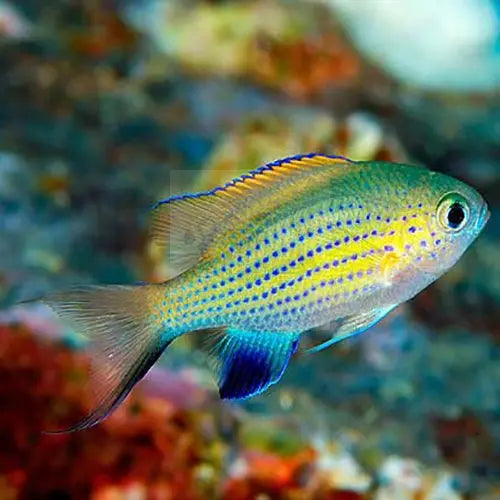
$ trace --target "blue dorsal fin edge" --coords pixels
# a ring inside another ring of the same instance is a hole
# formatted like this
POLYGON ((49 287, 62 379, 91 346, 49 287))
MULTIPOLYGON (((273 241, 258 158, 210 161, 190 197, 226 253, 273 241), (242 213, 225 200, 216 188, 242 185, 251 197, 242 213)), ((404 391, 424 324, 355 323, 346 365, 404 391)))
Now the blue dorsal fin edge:
POLYGON ((154 203, 151 208, 153 210, 157 209, 159 206, 176 201, 188 199, 194 199, 205 196, 213 195, 247 179, 252 179, 257 175, 269 171, 293 161, 300 161, 305 159, 309 159, 317 157, 335 160, 342 160, 350 164, 356 164, 357 162, 339 155, 330 155, 319 153, 307 153, 305 154, 298 154, 293 156, 282 158, 266 164, 248 173, 235 178, 221 186, 216 187, 210 190, 196 193, 187 193, 179 195, 174 195, 154 203))
POLYGON ((264 332, 254 332, 235 329, 229 329, 210 332, 199 332, 199 335, 206 335, 202 347, 207 353, 211 362, 210 365, 217 381, 220 397, 224 399, 235 400, 244 399, 263 392, 271 385, 277 383, 283 375, 291 357, 298 348, 300 333, 264 332))

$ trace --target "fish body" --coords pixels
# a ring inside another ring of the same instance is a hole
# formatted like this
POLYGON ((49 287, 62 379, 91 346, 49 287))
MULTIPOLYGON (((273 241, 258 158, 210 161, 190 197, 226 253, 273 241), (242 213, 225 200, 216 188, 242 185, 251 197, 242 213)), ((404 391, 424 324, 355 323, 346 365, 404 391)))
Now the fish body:
POLYGON ((45 301, 91 339, 97 371, 95 383, 100 390, 96 409, 76 429, 95 424, 115 408, 173 340, 187 332, 197 332, 216 376, 222 398, 237 399, 257 394, 278 381, 306 330, 334 321, 333 336, 315 351, 367 329, 399 304, 411 298, 451 267, 481 231, 488 217, 487 205, 474 189, 450 177, 413 166, 380 162, 355 162, 339 157, 311 154, 278 160, 210 192, 173 197, 158 203, 153 209, 152 236, 180 273, 167 283, 128 287, 96 287, 56 294, 45 301))
MULTIPOLYGON (((254 217, 231 220, 231 228, 222 234, 211 252, 213 256, 166 284, 162 301, 156 300, 155 305, 164 327, 185 332, 202 328, 231 325, 244 329, 283 331, 310 329, 335 319, 378 307, 385 307, 408 300, 443 273, 443 263, 450 267, 461 253, 448 256, 449 249, 435 222, 436 201, 428 193, 427 179, 438 175, 417 167, 405 167, 404 175, 400 175, 395 164, 371 162, 343 168, 357 169, 339 182, 331 170, 320 186, 292 199, 274 211, 266 211, 254 217)), ((446 187, 447 177, 441 176, 440 188, 446 192, 453 188, 454 180, 446 187)))

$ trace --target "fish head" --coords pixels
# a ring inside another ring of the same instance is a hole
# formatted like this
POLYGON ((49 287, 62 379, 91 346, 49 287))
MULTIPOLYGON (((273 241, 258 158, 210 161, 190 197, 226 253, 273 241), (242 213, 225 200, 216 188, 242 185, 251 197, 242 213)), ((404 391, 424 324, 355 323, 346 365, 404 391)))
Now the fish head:
POLYGON ((413 236, 413 248, 417 249, 418 256, 414 261, 415 265, 423 271, 430 272, 439 276, 453 266, 484 228, 490 214, 486 201, 474 188, 452 177, 436 172, 426 171, 415 190, 414 195, 424 202, 418 202, 424 209, 425 223, 420 231, 408 236, 413 236))

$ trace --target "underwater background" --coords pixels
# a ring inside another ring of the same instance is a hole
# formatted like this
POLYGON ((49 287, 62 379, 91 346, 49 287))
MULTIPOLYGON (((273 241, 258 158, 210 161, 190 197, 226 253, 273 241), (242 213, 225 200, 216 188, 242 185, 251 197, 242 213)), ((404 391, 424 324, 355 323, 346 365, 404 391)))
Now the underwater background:
POLYGON ((0 463, 0 499, 302 499, 500 499, 500 2, 496 0, 211 0, 0 0, 0 463), (187 341, 176 342, 120 408, 102 424, 86 431, 57 436, 42 435, 40 431, 76 422, 84 413, 90 400, 86 383, 88 362, 82 341, 43 306, 17 306, 18 302, 77 284, 163 281, 172 272, 148 240, 149 211, 154 202, 172 194, 208 189, 276 158, 312 151, 344 155, 355 160, 392 160, 424 165, 472 184, 488 201, 492 215, 483 233, 451 271, 369 331, 315 355, 295 357, 280 383, 264 394, 239 403, 221 402, 201 354, 192 351, 187 341))

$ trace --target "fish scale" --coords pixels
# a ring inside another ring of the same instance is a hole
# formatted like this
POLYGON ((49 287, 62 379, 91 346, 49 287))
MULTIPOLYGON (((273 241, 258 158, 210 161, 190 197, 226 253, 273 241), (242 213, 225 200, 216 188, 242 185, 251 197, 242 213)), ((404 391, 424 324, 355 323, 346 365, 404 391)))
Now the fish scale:
POLYGON ((311 349, 312 353, 368 329, 402 302, 414 296, 452 266, 481 231, 489 216, 485 202, 474 189, 452 178, 413 166, 380 162, 355 162, 341 157, 307 154, 278 160, 208 192, 176 196, 157 203, 153 210, 152 237, 179 275, 166 283, 135 286, 107 286, 73 290, 48 297, 44 301, 89 339, 94 363, 93 381, 99 396, 90 415, 71 429, 83 429, 100 421, 121 402, 139 379, 176 338, 191 331, 207 356, 222 398, 239 399, 258 394, 278 382, 306 332, 314 327, 330 323, 331 337, 311 349))
MULTIPOLYGON (((246 239, 242 239, 238 233, 227 238, 234 243, 227 246, 220 256, 208 265, 198 288, 194 291, 196 298, 190 307, 193 323, 186 326, 186 317, 178 317, 177 322, 190 330, 197 327, 197 318, 204 315, 221 313, 214 321, 229 321, 233 318, 249 317, 254 314, 266 315, 253 322, 255 327, 262 327, 261 323, 281 328, 299 320, 302 328, 307 329, 317 325, 311 315, 317 314, 319 309, 331 309, 331 316, 335 316, 335 305, 343 304, 355 294, 361 299, 364 295, 374 293, 381 282, 385 280, 386 271, 373 264, 370 257, 382 253, 393 253, 398 246, 397 235, 417 224, 418 213, 398 217, 376 214, 372 215, 358 203, 347 202, 334 205, 330 204, 296 213, 282 221, 271 225, 258 235, 252 234, 250 229, 245 230, 246 239)), ((189 273, 184 279, 188 284, 193 279, 189 273)), ((176 324, 176 317, 169 317, 169 324, 176 324)), ((187 301, 181 291, 175 296, 187 301)), ((422 206, 417 211, 425 213, 422 206)))

